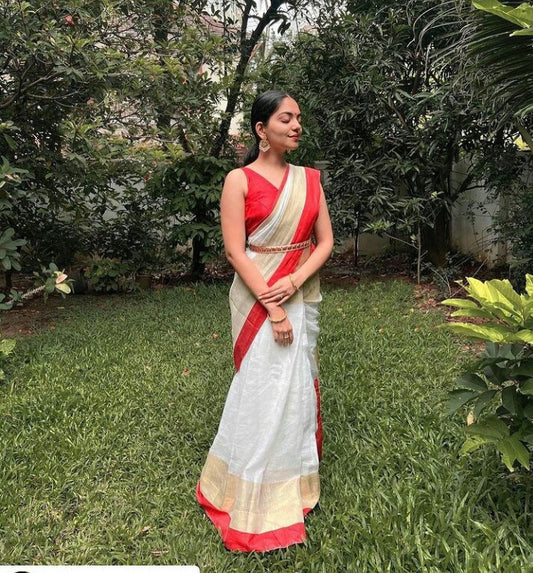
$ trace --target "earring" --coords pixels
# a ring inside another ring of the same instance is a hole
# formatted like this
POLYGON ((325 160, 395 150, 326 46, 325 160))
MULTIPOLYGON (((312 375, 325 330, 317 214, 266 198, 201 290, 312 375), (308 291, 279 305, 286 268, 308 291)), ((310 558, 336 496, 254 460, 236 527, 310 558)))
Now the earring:
POLYGON ((265 152, 269 150, 270 148, 270 144, 268 140, 269 139, 264 138, 266 139, 261 139, 259 146, 260 151, 265 152))

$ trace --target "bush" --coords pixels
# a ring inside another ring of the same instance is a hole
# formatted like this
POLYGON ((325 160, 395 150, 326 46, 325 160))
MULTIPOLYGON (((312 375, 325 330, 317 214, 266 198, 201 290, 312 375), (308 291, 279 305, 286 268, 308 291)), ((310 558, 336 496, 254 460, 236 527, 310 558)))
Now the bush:
POLYGON ((533 275, 526 275, 526 293, 519 295, 512 287, 508 280, 491 280, 483 282, 470 277, 464 287, 470 299, 447 299, 442 303, 458 308, 452 315, 482 320, 484 322, 456 322, 446 325, 456 333, 485 341, 485 350, 480 359, 458 378, 456 389, 451 392, 449 406, 450 413, 468 404, 470 410, 467 431, 468 436, 463 446, 462 453, 469 453, 486 444, 493 444, 501 455, 502 460, 509 470, 513 472, 516 461, 529 471, 530 467, 530 453, 533 449, 533 275), (485 415, 490 408, 492 413, 485 415))
POLYGON ((86 271, 85 275, 94 291, 100 293, 114 293, 134 290, 134 284, 129 272, 129 268, 127 264, 116 259, 104 258, 95 258, 90 263, 86 271))

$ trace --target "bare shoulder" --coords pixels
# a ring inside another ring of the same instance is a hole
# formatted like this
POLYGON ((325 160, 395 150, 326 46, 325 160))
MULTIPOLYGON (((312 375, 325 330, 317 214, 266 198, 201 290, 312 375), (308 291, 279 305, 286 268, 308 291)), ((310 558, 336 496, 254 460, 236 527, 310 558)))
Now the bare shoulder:
POLYGON ((247 180, 246 175, 241 168, 236 168, 231 171, 226 175, 225 182, 225 186, 237 187, 245 190, 247 186, 247 180))
POLYGON ((248 186, 246 175, 242 169, 238 168, 229 172, 226 176, 223 189, 223 196, 230 197, 246 197, 248 186))
POLYGON ((248 185, 246 175, 241 169, 234 169, 226 175, 222 192, 221 204, 234 206, 244 201, 248 190, 248 185))

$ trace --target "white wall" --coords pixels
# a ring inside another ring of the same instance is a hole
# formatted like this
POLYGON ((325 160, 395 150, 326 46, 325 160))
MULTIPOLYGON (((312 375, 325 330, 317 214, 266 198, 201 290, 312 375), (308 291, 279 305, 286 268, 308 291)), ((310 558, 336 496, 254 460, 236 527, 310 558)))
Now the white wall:
MULTIPOLYGON (((507 262, 508 254, 507 245, 502 241, 497 242, 495 233, 491 229, 493 217, 500 212, 501 206, 498 202, 490 201, 487 197, 487 190, 482 181, 473 184, 471 188, 464 192, 452 206, 451 219, 451 242, 453 247, 460 252, 474 256, 479 262, 484 261, 490 267, 507 262)), ((467 165, 464 160, 455 165, 452 180, 458 187, 467 175, 467 165)))

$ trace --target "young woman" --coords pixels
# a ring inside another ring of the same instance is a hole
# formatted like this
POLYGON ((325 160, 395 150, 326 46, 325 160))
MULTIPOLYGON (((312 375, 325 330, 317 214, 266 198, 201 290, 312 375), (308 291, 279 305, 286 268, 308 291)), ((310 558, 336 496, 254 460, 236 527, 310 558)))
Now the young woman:
POLYGON ((318 170, 287 164, 285 153, 296 149, 302 132, 300 110, 296 101, 280 91, 267 91, 256 98, 251 111, 251 126, 257 142, 245 161, 245 167, 231 171, 226 177, 221 200, 221 220, 226 255, 236 272, 230 295, 236 373, 229 391, 217 435, 210 450, 197 487, 197 499, 220 532, 227 549, 241 551, 267 551, 302 542, 305 538, 304 517, 317 503, 319 496, 318 468, 321 451, 321 428, 317 371, 315 351, 318 332, 318 304, 321 299, 317 272, 331 254, 333 243, 332 229, 318 170))

